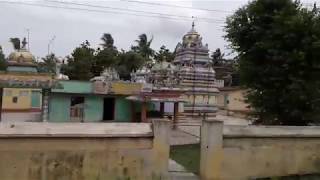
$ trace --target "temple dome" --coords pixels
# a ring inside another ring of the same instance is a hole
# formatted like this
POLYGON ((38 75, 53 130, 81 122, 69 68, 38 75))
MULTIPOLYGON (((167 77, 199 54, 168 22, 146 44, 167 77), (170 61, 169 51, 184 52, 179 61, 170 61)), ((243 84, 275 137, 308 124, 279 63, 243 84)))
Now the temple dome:
POLYGON ((189 47, 202 46, 202 38, 199 33, 195 30, 194 25, 194 23, 192 23, 192 27, 190 31, 186 34, 183 37, 182 45, 185 47, 189 47))
POLYGON ((22 64, 20 65, 29 64, 34 64, 35 59, 34 57, 28 50, 24 49, 20 49, 20 50, 13 52, 8 56, 8 61, 10 65, 10 63, 13 64, 22 64))

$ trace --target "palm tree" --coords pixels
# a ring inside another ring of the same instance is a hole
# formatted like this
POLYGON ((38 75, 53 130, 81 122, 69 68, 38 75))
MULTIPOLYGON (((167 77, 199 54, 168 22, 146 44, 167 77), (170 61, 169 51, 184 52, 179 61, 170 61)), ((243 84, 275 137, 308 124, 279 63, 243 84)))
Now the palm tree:
POLYGON ((146 34, 141 34, 140 36, 139 34, 138 40, 134 40, 139 44, 136 46, 132 46, 132 50, 138 53, 143 57, 147 59, 145 60, 150 60, 150 58, 154 56, 154 50, 150 47, 153 40, 153 36, 148 42, 148 38, 146 34))
POLYGON ((103 47, 104 48, 112 49, 116 48, 114 46, 114 40, 111 34, 107 33, 104 33, 102 37, 101 36, 101 40, 104 42, 101 44, 103 47))
POLYGON ((10 42, 13 44, 13 48, 16 50, 20 50, 20 39, 18 38, 10 38, 10 42))

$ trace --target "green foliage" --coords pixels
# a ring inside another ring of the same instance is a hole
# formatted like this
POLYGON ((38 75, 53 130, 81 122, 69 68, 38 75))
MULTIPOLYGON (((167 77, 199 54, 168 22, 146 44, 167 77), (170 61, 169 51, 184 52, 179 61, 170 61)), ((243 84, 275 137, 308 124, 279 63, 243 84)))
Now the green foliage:
POLYGON ((154 58, 157 61, 155 62, 160 62, 164 61, 171 62, 174 60, 175 54, 168 49, 167 49, 165 45, 163 45, 161 46, 159 51, 155 53, 154 58))
POLYGON ((0 48, 0 69, 1 71, 6 70, 7 65, 6 64, 5 56, 3 52, 1 45, 0 48))
POLYGON ((55 54, 52 53, 52 54, 47 55, 46 57, 42 58, 42 62, 38 62, 37 64, 38 72, 48 73, 52 73, 55 74, 56 72, 56 65, 57 59, 55 55, 55 54))
POLYGON ((95 54, 96 54, 95 57, 94 61, 92 65, 92 72, 94 76, 99 76, 103 70, 109 67, 112 67, 117 63, 118 59, 118 53, 117 49, 114 45, 114 41, 111 35, 112 34, 104 33, 101 39, 104 42, 101 44, 103 48, 102 49, 98 48, 95 54))
MULTIPOLYGON (((145 34, 141 34, 136 42, 139 43, 135 46, 131 46, 132 50, 119 52, 114 45, 114 40, 111 34, 105 33, 100 39, 104 42, 100 45, 103 47, 96 50, 90 47, 90 45, 87 41, 80 46, 75 49, 71 55, 71 57, 67 57, 67 64, 62 65, 61 69, 62 73, 68 75, 70 80, 88 80, 95 76, 99 76, 106 68, 113 68, 117 70, 121 79, 126 80, 131 80, 131 72, 140 69, 144 65, 151 61, 151 59, 154 55, 154 50, 150 46, 153 39, 149 40, 145 34)), ((159 59, 163 59, 165 55, 169 60, 173 60, 173 54, 169 50, 162 46, 158 54, 159 59)))
POLYGON ((14 49, 16 50, 20 50, 21 47, 20 40, 19 38, 10 38, 10 42, 12 43, 14 49))
POLYGON ((71 55, 71 57, 67 57, 67 64, 61 67, 61 72, 67 75, 68 75, 70 80, 89 80, 93 77, 94 77, 93 73, 91 72, 93 63, 95 58, 94 54, 95 50, 94 49, 90 47, 90 43, 86 40, 85 42, 75 49, 71 55))
POLYGON ((135 46, 132 46, 131 48, 134 52, 138 53, 143 57, 147 60, 145 61, 150 61, 151 59, 154 55, 154 51, 151 47, 151 44, 153 40, 153 38, 150 39, 152 40, 148 40, 148 38, 146 34, 140 34, 138 40, 134 41, 139 44, 135 46))
POLYGON ((139 53, 132 51, 124 52, 124 51, 120 53, 118 57, 118 62, 114 65, 115 68, 118 72, 121 79, 126 80, 130 80, 131 78, 130 73, 137 70, 143 66, 145 62, 145 58, 140 55, 139 53))
POLYGON ((102 37, 101 36, 101 40, 104 42, 100 45, 102 45, 104 49, 116 49, 114 46, 114 40, 111 34, 107 33, 104 33, 102 37))
POLYGON ((189 171, 193 173, 199 174, 200 164, 200 144, 189 144, 187 145, 179 145, 171 146, 170 149, 170 159, 172 159, 183 166, 184 167, 189 171))
POLYGON ((224 37, 231 43, 231 47, 238 53, 240 77, 242 85, 249 89, 247 100, 255 110, 255 114, 259 118, 258 123, 270 124, 293 125, 306 125, 315 121, 319 111, 320 105, 320 60, 320 18, 318 9, 309 10, 301 7, 301 5, 298 1, 284 0, 254 0, 247 5, 241 8, 228 18, 226 29, 227 35, 224 37))

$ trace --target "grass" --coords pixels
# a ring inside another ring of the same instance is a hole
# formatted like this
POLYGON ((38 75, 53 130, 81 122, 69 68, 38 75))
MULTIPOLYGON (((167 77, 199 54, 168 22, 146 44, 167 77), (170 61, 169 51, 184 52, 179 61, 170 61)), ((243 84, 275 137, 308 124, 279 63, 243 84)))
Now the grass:
POLYGON ((181 145, 171 146, 170 149, 170 158, 174 160, 178 163, 185 167, 187 171, 197 174, 199 174, 200 160, 200 144, 192 144, 190 145, 181 145))

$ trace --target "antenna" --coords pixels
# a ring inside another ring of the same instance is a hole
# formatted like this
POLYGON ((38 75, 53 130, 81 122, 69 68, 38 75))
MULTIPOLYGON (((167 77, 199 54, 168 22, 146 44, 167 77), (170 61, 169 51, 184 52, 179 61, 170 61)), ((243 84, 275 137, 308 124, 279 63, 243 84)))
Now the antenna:
POLYGON ((30 29, 28 28, 26 28, 27 34, 27 40, 28 44, 27 42, 28 47, 28 51, 30 51, 30 29))
POLYGON ((48 45, 48 56, 50 53, 50 46, 54 41, 56 37, 55 35, 49 40, 48 45))

